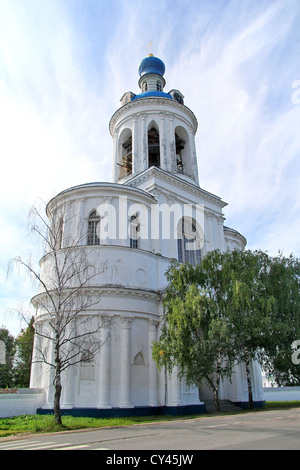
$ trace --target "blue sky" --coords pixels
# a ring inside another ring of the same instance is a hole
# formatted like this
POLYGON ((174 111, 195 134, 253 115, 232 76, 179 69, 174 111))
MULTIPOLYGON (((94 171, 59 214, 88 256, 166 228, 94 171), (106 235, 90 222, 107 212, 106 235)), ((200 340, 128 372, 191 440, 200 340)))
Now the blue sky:
POLYGON ((268 250, 272 254, 282 251, 300 256, 300 192, 300 94, 294 86, 300 78, 300 0, 16 0, 0 0, 0 153, 1 157, 0 214, 0 323, 16 336, 22 326, 17 316, 7 309, 30 308, 30 299, 35 290, 29 279, 16 272, 6 279, 7 267, 10 259, 18 255, 35 258, 38 252, 36 242, 28 236, 27 216, 30 208, 40 198, 46 201, 60 191, 76 184, 94 181, 111 181, 113 145, 107 126, 111 116, 120 105, 119 100, 125 91, 138 92, 138 65, 147 54, 149 39, 153 44, 152 52, 163 60, 166 66, 166 92, 175 87, 185 95, 185 103, 196 115, 199 124, 196 140, 200 183, 201 187, 219 196, 229 204, 224 211, 226 218, 225 224, 240 231, 248 239, 248 248, 268 250))

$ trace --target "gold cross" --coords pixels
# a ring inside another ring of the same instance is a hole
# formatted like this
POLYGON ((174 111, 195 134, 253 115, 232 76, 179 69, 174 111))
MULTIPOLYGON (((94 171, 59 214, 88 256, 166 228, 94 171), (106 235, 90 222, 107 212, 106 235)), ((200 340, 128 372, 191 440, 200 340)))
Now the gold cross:
POLYGON ((151 51, 152 46, 152 42, 153 41, 149 40, 149 44, 147 48, 145 48, 149 50, 149 56, 153 56, 152 52, 151 51))

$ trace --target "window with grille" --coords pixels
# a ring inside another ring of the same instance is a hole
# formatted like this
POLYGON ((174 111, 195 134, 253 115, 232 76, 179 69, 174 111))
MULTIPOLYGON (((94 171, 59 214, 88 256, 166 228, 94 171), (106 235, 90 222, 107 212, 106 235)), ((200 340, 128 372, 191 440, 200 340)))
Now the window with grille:
POLYGON ((178 249, 178 261, 195 265, 201 263, 201 242, 195 221, 188 218, 183 218, 179 221, 178 228, 178 237, 177 241, 178 249))
POLYGON ((133 248, 138 248, 139 227, 138 219, 139 218, 135 215, 132 215, 130 219, 130 247, 133 248))
POLYGON ((96 211, 93 211, 90 215, 88 221, 88 235, 87 244, 90 245, 100 245, 100 239, 98 235, 100 231, 99 230, 100 217, 101 216, 97 215, 96 211))

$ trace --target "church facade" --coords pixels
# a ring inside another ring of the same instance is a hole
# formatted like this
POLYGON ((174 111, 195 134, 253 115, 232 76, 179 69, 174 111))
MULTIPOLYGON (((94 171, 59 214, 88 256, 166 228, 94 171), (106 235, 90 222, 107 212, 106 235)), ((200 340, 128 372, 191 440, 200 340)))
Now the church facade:
MULTIPOLYGON (((211 398, 204 385, 201 391, 187 388, 174 371, 171 377, 159 372, 152 358, 152 342, 159 338, 161 322, 163 317, 162 293, 167 284, 165 273, 172 260, 196 264, 211 250, 243 249, 246 245, 246 239, 235 230, 225 226, 223 210, 226 205, 221 198, 201 188, 199 183, 195 136, 197 129, 197 120, 193 112, 185 106, 183 93, 176 89, 165 92, 165 64, 151 54, 141 62, 138 70, 140 93, 126 92, 121 99, 121 106, 110 119, 109 128, 113 141, 113 182, 99 182, 83 184, 63 191, 48 203, 47 212, 52 215, 59 206, 68 204, 75 216, 61 222, 61 251, 66 248, 70 234, 76 234, 89 259, 89 266, 99 270, 86 287, 88 294, 100 299, 99 303, 84 314, 90 317, 101 317, 107 319, 100 334, 106 339, 94 358, 69 367, 63 375, 61 408, 69 409, 120 410, 150 409, 188 407, 205 410, 205 400, 211 398)), ((222 382, 219 398, 242 404, 248 400, 245 368, 239 364, 231 380, 222 382)), ((33 361, 30 387, 46 389, 46 401, 44 408, 53 408, 53 392, 51 369, 45 364, 33 361)), ((254 401, 260 402, 264 400, 259 364, 252 363, 254 401)), ((40 293, 31 300, 37 309, 36 323, 42 327, 48 316, 40 307, 40 293)), ((46 254, 41 261, 41 276, 45 278, 51 268, 49 259, 46 254)), ((47 342, 46 337, 35 340, 47 342)), ((49 341, 49 355, 52 346, 49 341)))

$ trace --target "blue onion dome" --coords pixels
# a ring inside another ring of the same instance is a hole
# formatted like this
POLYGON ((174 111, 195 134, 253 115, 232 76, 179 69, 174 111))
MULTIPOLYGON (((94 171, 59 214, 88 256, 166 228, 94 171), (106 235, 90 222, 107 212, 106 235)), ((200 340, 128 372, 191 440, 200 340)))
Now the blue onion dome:
POLYGON ((141 77, 147 74, 157 74, 163 76, 165 72, 165 65, 162 60, 152 55, 148 56, 142 60, 138 70, 139 76, 141 77))

